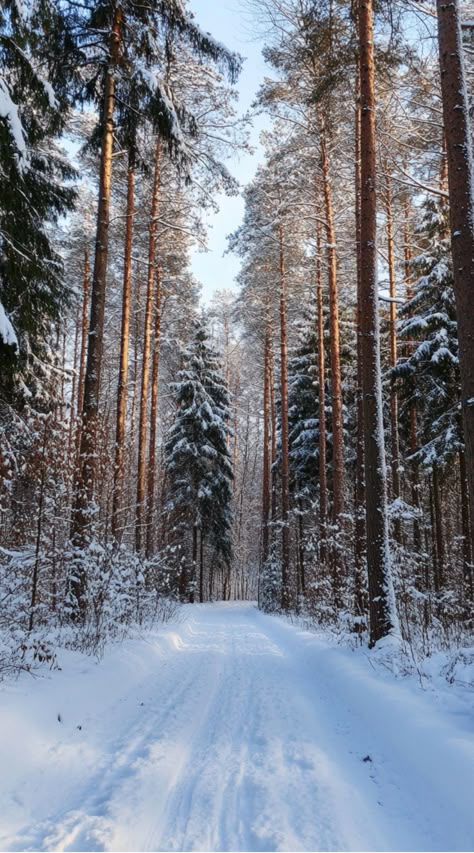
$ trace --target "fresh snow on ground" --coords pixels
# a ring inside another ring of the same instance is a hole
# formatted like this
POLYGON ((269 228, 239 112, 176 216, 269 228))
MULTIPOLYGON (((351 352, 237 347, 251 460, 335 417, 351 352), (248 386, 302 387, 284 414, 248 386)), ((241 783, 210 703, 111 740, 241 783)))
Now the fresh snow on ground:
POLYGON ((11 850, 231 850, 466 851, 474 849, 474 715, 471 703, 421 688, 414 679, 398 679, 377 664, 377 653, 352 652, 276 617, 264 615, 251 604, 187 605, 179 621, 112 648, 100 663, 73 652, 60 653, 61 671, 43 672, 36 679, 27 674, 0 686, 0 848, 11 850))

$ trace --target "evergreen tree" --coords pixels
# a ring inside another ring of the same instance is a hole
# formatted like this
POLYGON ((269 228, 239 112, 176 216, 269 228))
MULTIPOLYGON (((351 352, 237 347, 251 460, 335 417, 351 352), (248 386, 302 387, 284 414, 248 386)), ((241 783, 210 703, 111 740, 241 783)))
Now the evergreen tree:
POLYGON ((404 415, 411 406, 416 407, 418 427, 418 442, 417 461, 427 465, 438 464, 442 466, 462 445, 460 409, 460 384, 456 314, 447 212, 445 206, 430 200, 425 203, 423 219, 418 229, 418 238, 426 248, 410 261, 410 268, 413 278, 413 293, 401 310, 400 337, 406 340, 405 354, 399 361, 393 373, 398 379, 402 397, 404 415))
POLYGON ((181 596, 189 595, 193 601, 199 561, 199 597, 203 601, 204 561, 204 545, 209 545, 216 560, 228 570, 232 554, 231 538, 232 526, 232 513, 231 508, 233 471, 227 439, 231 432, 228 423, 230 415, 229 396, 218 355, 209 342, 205 323, 197 322, 191 346, 183 353, 183 366, 171 388, 174 393, 177 407, 175 419, 169 431, 165 446, 165 464, 169 482, 166 510, 173 524, 173 549, 179 554, 180 564, 179 592, 181 596))
POLYGON ((299 344, 288 363, 289 387, 289 446, 291 487, 294 495, 315 501, 318 476, 318 462, 319 420, 318 413, 319 401, 316 320, 311 315, 303 321, 299 330, 299 344))
POLYGON ((2 377, 2 399, 12 403, 22 388, 25 395, 45 396, 52 391, 51 368, 55 326, 69 298, 62 277, 62 264, 51 240, 50 226, 72 207, 74 192, 65 182, 73 176, 73 170, 56 144, 67 117, 68 89, 75 74, 67 74, 62 60, 72 44, 70 30, 62 8, 45 0, 31 5, 26 15, 28 4, 5 2, 0 10, 0 303, 4 323, 0 323, 0 370, 2 377))

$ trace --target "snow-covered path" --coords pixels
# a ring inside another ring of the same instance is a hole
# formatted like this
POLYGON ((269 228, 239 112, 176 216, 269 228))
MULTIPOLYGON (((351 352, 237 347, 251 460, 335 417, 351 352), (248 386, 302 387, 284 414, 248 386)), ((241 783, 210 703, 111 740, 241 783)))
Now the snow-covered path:
POLYGON ((64 671, 39 680, 25 678, 0 690, 0 849, 101 850, 474 850, 474 716, 441 713, 423 692, 374 672, 363 656, 329 646, 317 637, 257 611, 252 605, 223 604, 188 607, 185 620, 115 648, 98 666, 71 652, 64 671))

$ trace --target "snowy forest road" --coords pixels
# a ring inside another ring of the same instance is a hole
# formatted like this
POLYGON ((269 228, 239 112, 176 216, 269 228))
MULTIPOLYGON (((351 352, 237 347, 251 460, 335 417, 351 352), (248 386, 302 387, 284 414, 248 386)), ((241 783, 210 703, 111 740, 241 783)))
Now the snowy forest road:
POLYGON ((99 665, 71 652, 64 670, 34 681, 25 677, 0 693, 0 847, 5 850, 269 850, 473 850, 474 745, 467 724, 441 712, 423 692, 373 670, 363 655, 326 644, 321 638, 259 611, 251 604, 228 604, 186 606, 184 619, 113 649, 99 665))

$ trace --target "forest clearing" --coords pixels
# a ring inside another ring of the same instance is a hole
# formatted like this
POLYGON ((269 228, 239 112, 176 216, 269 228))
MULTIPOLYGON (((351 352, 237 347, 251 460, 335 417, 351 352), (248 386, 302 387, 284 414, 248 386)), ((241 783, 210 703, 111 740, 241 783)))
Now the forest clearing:
POLYGON ((13 850, 473 850, 474 612, 474 315, 473 14, 464 0, 147 0, 3 0, 0 7, 0 845, 13 850))

